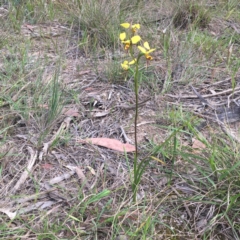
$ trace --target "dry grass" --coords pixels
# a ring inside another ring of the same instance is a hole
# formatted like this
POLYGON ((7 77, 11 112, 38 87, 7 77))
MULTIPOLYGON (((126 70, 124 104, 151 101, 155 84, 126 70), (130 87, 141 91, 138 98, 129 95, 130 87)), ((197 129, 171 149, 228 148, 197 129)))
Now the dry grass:
POLYGON ((118 1, 114 0, 30 1, 0 1, 0 192, 0 239, 187 239, 240 239, 239 200, 239 114, 236 110, 236 121, 230 124, 219 109, 228 105, 234 108, 239 101, 239 42, 240 22, 238 1, 205 1, 180 5, 181 1, 118 1), (119 66, 126 55, 123 51, 118 38, 120 31, 119 23, 128 21, 142 23, 141 34, 157 50, 148 69, 142 61, 141 71, 142 77, 139 101, 143 103, 140 109, 138 132, 140 159, 150 159, 142 178, 137 195, 138 203, 133 203, 131 190, 133 153, 126 154, 90 144, 80 144, 78 139, 93 138, 112 138, 125 142, 134 140, 134 95, 132 75, 124 73, 119 66), (189 86, 194 86, 200 94, 217 106, 216 113, 209 108, 203 109, 200 101, 189 86), (216 114, 230 128, 223 131, 216 121, 216 114), (190 19, 186 25, 183 19, 190 19))

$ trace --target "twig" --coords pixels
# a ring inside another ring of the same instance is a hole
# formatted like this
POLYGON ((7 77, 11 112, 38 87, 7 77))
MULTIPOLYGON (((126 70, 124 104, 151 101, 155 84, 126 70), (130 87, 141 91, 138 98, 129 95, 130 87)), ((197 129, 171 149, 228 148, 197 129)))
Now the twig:
POLYGON ((129 138, 127 136, 122 126, 120 126, 121 131, 125 141, 127 143, 133 144, 132 140, 129 138))
MULTIPOLYGON (((127 106, 129 105, 121 104, 123 105, 118 105, 113 108, 121 108, 125 110, 132 110, 136 108, 136 107, 135 103, 134 105, 127 106)), ((152 98, 149 98, 143 101, 138 103, 138 107, 140 107, 144 105, 144 103, 145 103, 151 99, 152 98)))
MULTIPOLYGON (((212 94, 202 95, 203 98, 209 98, 217 96, 226 94, 231 92, 234 90, 232 88, 219 92, 212 94)), ((182 96, 169 94, 165 94, 168 96, 174 98, 190 99, 195 99, 199 97, 194 95, 182 96)), ((236 92, 236 90, 240 90, 240 87, 236 87, 235 90, 236 92)))
POLYGON ((142 125, 151 124, 153 124, 157 122, 155 121, 143 121, 145 122, 138 123, 137 126, 138 127, 142 125))
MULTIPOLYGON (((183 204, 187 212, 190 219, 192 218, 192 214, 189 209, 185 202, 183 200, 183 204)), ((181 198, 181 196, 178 192, 174 187, 171 187, 171 189, 175 192, 177 196, 181 198)))
POLYGON ((50 141, 46 143, 43 143, 43 147, 41 152, 39 154, 39 160, 41 161, 43 157, 44 154, 47 154, 49 148, 55 140, 59 138, 63 133, 65 131, 69 128, 70 122, 73 119, 70 117, 66 117, 62 123, 58 130, 54 135, 50 141))
POLYGON ((192 89, 197 96, 199 98, 203 105, 207 105, 208 106, 214 110, 216 109, 205 99, 203 97, 200 93, 198 93, 196 89, 192 86, 191 87, 192 89))
POLYGON ((230 78, 227 78, 223 80, 216 82, 215 82, 211 84, 210 85, 210 86, 219 85, 225 82, 232 80, 232 78, 228 77, 230 78))
POLYGON ((22 174, 20 178, 16 184, 13 188, 11 192, 13 193, 11 194, 14 194, 26 180, 28 176, 31 171, 34 164, 36 160, 38 155, 38 151, 35 151, 35 153, 31 147, 27 147, 28 150, 30 154, 30 157, 27 168, 26 169, 22 174))
POLYGON ((220 127, 221 127, 222 131, 232 138, 235 142, 240 143, 240 139, 236 136, 230 131, 228 130, 224 123, 219 123, 220 127))
POLYGON ((12 99, 14 102, 17 101, 18 97, 22 91, 26 89, 28 86, 29 84, 30 86, 31 82, 29 82, 23 86, 12 98, 12 99))
POLYGON ((239 93, 240 93, 240 91, 235 91, 234 89, 233 93, 231 93, 228 97, 228 105, 227 105, 229 109, 231 101, 230 99, 234 94, 239 93))
POLYGON ((93 80, 88 84, 82 87, 81 90, 84 90, 93 84, 97 79, 97 78, 96 76, 94 80, 93 80))
MULTIPOLYGON (((23 86, 12 98, 12 101, 15 102, 18 100, 18 97, 22 91, 26 89, 28 86, 29 84, 30 86, 31 82, 29 82, 23 86)), ((8 102, 3 104, 0 106, 1 107, 5 107, 11 104, 8 102)))

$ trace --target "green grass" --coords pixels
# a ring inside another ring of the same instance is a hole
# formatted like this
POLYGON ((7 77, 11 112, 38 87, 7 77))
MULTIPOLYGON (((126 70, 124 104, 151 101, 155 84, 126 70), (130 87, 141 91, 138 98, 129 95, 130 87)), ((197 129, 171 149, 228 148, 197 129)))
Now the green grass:
MULTIPOLYGON (((211 122, 203 129, 198 130, 198 126, 203 120, 197 113, 202 113, 199 99, 182 99, 181 96, 194 95, 188 85, 192 85, 201 90, 201 94, 210 94, 209 89, 216 92, 238 87, 239 69, 239 4, 237 0, 215 2, 206 0, 201 2, 163 1, 90 0, 58 1, 12 1, 0 1, 0 176, 0 239, 7 239, 157 239, 220 239, 240 239, 239 203, 240 199, 239 188, 240 177, 239 144, 224 133, 218 125, 211 122), (156 50, 153 54, 154 58, 147 67, 144 61, 140 62, 141 83, 139 91, 140 102, 150 98, 148 102, 139 108, 139 155, 138 164, 149 161, 142 173, 136 195, 137 202, 132 201, 132 179, 134 157, 132 153, 124 154, 89 144, 82 145, 76 142, 77 138, 106 137, 123 141, 122 127, 129 138, 133 140, 133 126, 134 110, 127 110, 121 106, 134 106, 134 88, 132 74, 122 71, 120 64, 129 56, 122 48, 119 36, 122 22, 141 23, 140 35, 156 50), (36 154, 37 159, 26 180, 13 195, 12 190, 31 159, 29 148, 36 154), (68 124, 64 122, 68 116, 61 113, 64 108, 77 109, 77 113, 68 124), (80 168, 83 174, 68 176, 69 166, 80 168), (55 203, 48 207, 28 209, 41 201, 55 203), (48 181, 64 175, 64 178, 47 187, 48 181), (194 149, 194 140, 202 144, 199 150, 194 149), (6 209, 12 213, 17 212, 17 216, 11 220, 6 209), (47 143, 51 143, 46 152, 42 151, 47 143), (189 20, 183 28, 178 24, 189 20), (105 116, 95 117, 98 113, 105 113, 105 116), (180 97, 173 99, 168 94, 180 97), (23 199, 34 195, 30 200, 23 199)), ((238 123, 230 126, 238 134, 238 123)), ((221 101, 227 103, 227 95, 221 95, 221 101)), ((229 100, 239 96, 237 89, 229 100)), ((208 100, 219 102, 218 98, 212 98, 208 100)))

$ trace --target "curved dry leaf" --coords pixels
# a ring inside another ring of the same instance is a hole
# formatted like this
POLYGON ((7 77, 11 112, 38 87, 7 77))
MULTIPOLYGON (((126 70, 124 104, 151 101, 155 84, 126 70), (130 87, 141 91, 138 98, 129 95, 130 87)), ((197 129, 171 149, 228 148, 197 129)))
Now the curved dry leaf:
POLYGON ((202 150, 206 148, 206 145, 197 139, 193 139, 193 143, 192 148, 194 153, 200 153, 201 151, 202 150))
POLYGON ((52 164, 46 163, 45 164, 41 164, 40 167, 47 170, 52 169, 54 166, 52 164))
POLYGON ((6 208, 0 208, 0 212, 4 213, 12 220, 16 217, 17 213, 18 212, 11 212, 10 209, 6 208))
POLYGON ((135 150, 135 146, 128 143, 123 143, 118 140, 114 139, 106 138, 88 138, 90 139, 81 140, 77 140, 77 142, 82 143, 90 143, 96 145, 102 146, 110 149, 122 152, 134 152, 135 150))
POLYGON ((96 175, 96 173, 94 169, 92 167, 88 166, 87 167, 92 174, 95 175, 96 175))
POLYGON ((80 115, 78 111, 78 109, 74 108, 68 108, 70 109, 64 108, 62 111, 63 114, 70 117, 79 117, 80 115))
POLYGON ((107 109, 106 111, 98 112, 94 114, 93 113, 93 117, 98 118, 99 117, 103 117, 109 114, 109 112, 107 109))

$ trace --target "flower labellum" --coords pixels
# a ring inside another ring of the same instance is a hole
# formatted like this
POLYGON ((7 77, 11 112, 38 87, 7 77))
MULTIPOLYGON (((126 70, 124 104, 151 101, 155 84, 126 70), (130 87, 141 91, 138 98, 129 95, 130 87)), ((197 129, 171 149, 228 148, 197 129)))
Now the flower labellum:
POLYGON ((157 49, 151 49, 148 42, 144 42, 144 47, 140 46, 138 46, 138 48, 145 56, 147 60, 151 60, 153 59, 151 55, 149 54, 152 52, 156 50, 157 49))
POLYGON ((140 24, 135 24, 131 26, 132 30, 134 33, 139 29, 140 29, 140 24))

